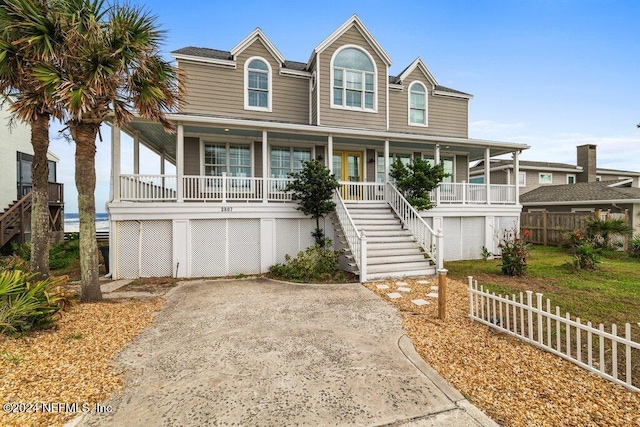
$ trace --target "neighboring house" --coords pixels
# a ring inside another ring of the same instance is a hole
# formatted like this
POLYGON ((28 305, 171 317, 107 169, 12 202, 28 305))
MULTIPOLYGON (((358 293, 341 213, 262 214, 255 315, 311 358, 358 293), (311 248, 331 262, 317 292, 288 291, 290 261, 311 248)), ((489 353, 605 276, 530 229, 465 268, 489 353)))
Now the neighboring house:
POLYGON ((469 162, 512 153, 514 170, 518 171, 518 154, 529 146, 468 138, 468 105, 471 95, 440 85, 421 59, 414 60, 397 76, 388 75, 391 59, 355 14, 314 49, 307 62, 288 61, 258 28, 229 51, 187 46, 172 53, 186 80, 186 105, 168 118, 177 128, 176 134, 165 133, 159 124, 136 119, 124 128, 114 127, 112 134, 112 196, 109 204, 111 261, 113 278, 148 276, 201 277, 259 273, 312 244, 313 222, 298 211, 289 194, 283 191, 290 172, 300 170, 304 160, 315 159, 325 164, 344 185, 333 197, 337 204, 336 214, 324 221, 328 236, 347 251, 346 261, 363 278, 431 274, 445 260, 480 258, 482 246, 496 251, 498 230, 515 227, 521 210, 514 184, 469 184, 469 162), (443 165, 450 176, 432 195, 437 207, 416 215, 389 182, 389 167, 394 158, 409 163, 418 156, 443 165), (176 175, 140 175, 138 150, 141 143, 176 166, 176 175), (121 130, 134 137, 134 174, 121 174, 121 130))
MULTIPOLYGON (((31 166, 33 158, 33 151, 31 143, 31 130, 29 126, 17 121, 9 128, 11 114, 6 110, 6 103, 0 111, 0 249, 12 241, 24 242, 30 240, 30 192, 32 187, 31 172, 31 166)), ((49 151, 48 155, 49 171, 49 179, 50 211, 52 231, 52 238, 56 240, 62 237, 63 227, 63 185, 57 182, 57 165, 60 159, 49 151)))
MULTIPOLYGON (((521 160, 519 164, 518 183, 520 194, 524 194, 539 187, 587 182, 591 182, 615 180, 631 180, 633 187, 640 187, 640 172, 636 172, 601 168, 597 168, 596 157, 596 145, 588 144, 577 147, 577 165, 561 163, 538 162, 521 160)), ((495 159, 490 161, 490 183, 501 184, 511 184, 516 182, 512 161, 495 159)), ((476 183, 485 182, 484 161, 480 161, 470 169, 470 183, 476 183)))
POLYGON ((555 212, 594 212, 600 210, 618 214, 627 213, 630 223, 633 227, 635 233, 640 233, 640 188, 632 186, 632 179, 606 181, 547 186, 538 188, 521 195, 520 200, 523 206, 523 211, 528 212, 542 211, 555 212))

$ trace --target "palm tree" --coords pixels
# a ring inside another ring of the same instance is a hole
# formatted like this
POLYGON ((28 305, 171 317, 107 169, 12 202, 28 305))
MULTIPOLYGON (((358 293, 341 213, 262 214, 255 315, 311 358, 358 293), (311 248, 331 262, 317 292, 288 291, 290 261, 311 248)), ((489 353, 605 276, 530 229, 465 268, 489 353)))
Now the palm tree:
POLYGON ((587 221, 586 230, 589 237, 597 246, 606 249, 611 249, 611 238, 614 236, 628 236, 632 234, 633 228, 627 224, 626 220, 622 218, 607 218, 605 219, 595 218, 587 221))
POLYGON ((183 98, 182 86, 177 70, 160 56, 160 46, 164 39, 164 32, 157 28, 156 18, 143 9, 129 5, 107 7, 103 0, 52 0, 51 3, 65 36, 64 44, 60 46, 59 61, 40 63, 34 67, 41 83, 65 109, 70 133, 76 145, 75 166, 80 226, 80 258, 82 293, 82 301, 94 301, 102 299, 98 279, 98 253, 95 235, 95 164, 96 138, 102 123, 108 119, 120 127, 136 114, 159 121, 169 132, 171 127, 164 114, 175 109, 183 98))
POLYGON ((61 111, 53 100, 51 92, 42 87, 35 75, 34 65, 43 61, 55 61, 56 51, 54 47, 60 43, 62 35, 52 18, 51 12, 45 2, 28 0, 16 1, 0 0, 0 92, 5 100, 9 97, 14 101, 8 106, 14 117, 31 125, 31 141, 34 152, 34 158, 32 164, 32 198, 31 269, 35 271, 42 277, 49 276, 49 260, 48 256, 49 244, 48 167, 49 128, 50 118, 62 118, 61 111))

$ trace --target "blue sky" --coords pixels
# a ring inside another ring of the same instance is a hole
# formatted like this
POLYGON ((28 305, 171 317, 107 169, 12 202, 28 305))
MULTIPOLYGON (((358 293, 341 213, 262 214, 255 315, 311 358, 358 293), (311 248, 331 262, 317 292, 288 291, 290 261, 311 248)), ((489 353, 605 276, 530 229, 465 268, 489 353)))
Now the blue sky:
MULTIPOLYGON (((640 110, 638 100, 640 93, 640 33, 638 21, 640 2, 607 0, 399 1, 328 1, 316 2, 262 1, 224 2, 196 1, 180 2, 158 0, 146 3, 167 33, 166 53, 189 45, 229 50, 258 26, 288 60, 306 62, 313 48, 355 12, 394 61, 389 74, 397 75, 418 56, 423 59, 440 84, 473 94, 470 104, 470 137, 529 144, 533 147, 522 155, 522 159, 575 163, 575 146, 587 143, 598 144, 598 166, 621 169, 640 170, 640 110)), ((59 177, 66 185, 66 212, 77 212, 73 165, 74 147, 63 140, 54 139, 50 148, 62 158, 59 177)), ((103 129, 103 142, 98 141, 96 209, 102 212, 109 193, 109 130, 103 129)), ((149 154, 143 156, 142 173, 159 173, 159 161, 149 154)), ((126 143, 123 151, 124 171, 131 171, 130 148, 126 143)), ((60 127, 53 127, 51 136, 56 136, 60 127)))

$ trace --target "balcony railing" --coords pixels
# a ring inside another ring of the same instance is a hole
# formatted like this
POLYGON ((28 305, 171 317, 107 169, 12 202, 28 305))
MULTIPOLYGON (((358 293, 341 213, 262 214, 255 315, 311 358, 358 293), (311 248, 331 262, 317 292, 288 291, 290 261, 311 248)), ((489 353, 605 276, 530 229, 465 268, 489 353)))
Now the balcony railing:
MULTIPOLYGON (((183 176, 182 181, 182 200, 190 202, 199 201, 238 202, 291 202, 291 194, 285 191, 289 178, 278 178, 238 177, 224 175, 222 176, 183 176)), ((141 202, 178 201, 178 183, 176 175, 140 175, 122 174, 120 178, 120 200, 141 202)), ((487 204, 487 186, 483 184, 472 184, 464 183, 441 183, 439 189, 430 193, 431 199, 434 205, 476 205, 487 204)), ((340 195, 344 200, 373 201, 385 201, 385 183, 341 182, 340 195)), ((515 204, 515 186, 491 184, 489 188, 489 204, 515 204)))
POLYGON ((463 182, 461 183, 441 183, 438 189, 430 192, 430 197, 434 205, 451 204, 467 204, 474 205, 491 203, 492 204, 515 204, 515 195, 516 187, 513 185, 489 184, 489 200, 487 200, 487 186, 484 184, 471 184, 463 182))

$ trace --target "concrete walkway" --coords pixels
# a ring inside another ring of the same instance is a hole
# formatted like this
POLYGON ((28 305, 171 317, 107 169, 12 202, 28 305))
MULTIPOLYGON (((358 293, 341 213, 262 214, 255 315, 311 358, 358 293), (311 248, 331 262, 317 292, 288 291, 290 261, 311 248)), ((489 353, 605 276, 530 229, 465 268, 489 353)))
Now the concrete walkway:
POLYGON ((294 285, 260 279, 186 282, 166 294, 167 304, 154 323, 123 351, 118 361, 126 370, 124 391, 106 402, 114 408, 113 413, 87 416, 78 425, 198 426, 217 425, 345 425, 492 426, 496 424, 473 406, 421 360, 402 331, 400 317, 392 307, 360 285, 294 285))

